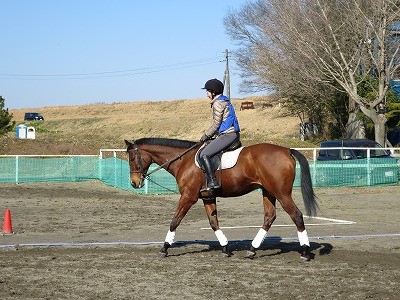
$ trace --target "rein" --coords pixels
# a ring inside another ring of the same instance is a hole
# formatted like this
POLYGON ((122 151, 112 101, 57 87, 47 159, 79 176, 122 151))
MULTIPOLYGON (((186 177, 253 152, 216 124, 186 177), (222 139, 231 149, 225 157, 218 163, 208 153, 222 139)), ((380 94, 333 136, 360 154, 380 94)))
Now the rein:
POLYGON ((144 173, 143 176, 144 179, 148 178, 150 175, 163 168, 164 166, 168 164, 169 165, 173 163, 174 162, 179 159, 187 153, 198 146, 199 145, 203 143, 203 142, 200 141, 175 157, 168 161, 160 165, 160 166, 148 173, 144 173))
POLYGON ((177 190, 173 190, 169 188, 158 183, 152 179, 150 178, 148 178, 146 179, 158 186, 168 191, 173 193, 177 193, 178 192, 177 190))
POLYGON ((145 179, 149 179, 149 176, 159 170, 163 168, 164 166, 172 164, 174 162, 179 159, 190 151, 198 146, 204 142, 200 141, 198 142, 177 156, 166 162, 162 164, 155 169, 148 173, 146 171, 146 173, 142 171, 142 159, 139 151, 136 145, 135 146, 132 150, 134 150, 135 151, 138 158, 138 163, 140 170, 141 171, 134 171, 142 173, 142 178, 145 179))

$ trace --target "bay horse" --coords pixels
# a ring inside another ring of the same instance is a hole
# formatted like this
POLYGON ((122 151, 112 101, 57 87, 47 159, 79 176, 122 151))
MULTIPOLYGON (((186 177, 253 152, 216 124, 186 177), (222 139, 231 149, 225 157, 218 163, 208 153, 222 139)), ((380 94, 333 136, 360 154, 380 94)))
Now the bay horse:
POLYGON ((176 139, 158 138, 142 138, 134 141, 125 141, 129 158, 130 176, 130 181, 133 188, 139 188, 143 187, 149 166, 154 162, 166 170, 175 177, 180 193, 180 198, 163 245, 160 251, 161 256, 167 256, 169 247, 173 244, 177 227, 191 207, 201 198, 211 226, 222 248, 222 255, 231 256, 228 246, 228 240, 219 226, 217 215, 216 197, 234 197, 246 194, 256 189, 261 189, 263 198, 264 216, 264 222, 251 244, 246 256, 250 258, 254 257, 276 217, 276 199, 280 202, 281 206, 290 216, 296 226, 300 245, 301 259, 310 260, 310 245, 303 219, 303 215, 292 199, 292 192, 295 175, 296 158, 301 168, 301 190, 304 204, 308 216, 315 216, 318 208, 316 197, 313 190, 308 161, 301 153, 293 149, 267 143, 262 143, 244 147, 240 153, 236 165, 231 168, 216 172, 217 180, 221 180, 221 189, 216 190, 213 197, 202 197, 199 191, 205 188, 205 177, 203 172, 195 163, 195 154, 202 144, 194 142, 176 139))

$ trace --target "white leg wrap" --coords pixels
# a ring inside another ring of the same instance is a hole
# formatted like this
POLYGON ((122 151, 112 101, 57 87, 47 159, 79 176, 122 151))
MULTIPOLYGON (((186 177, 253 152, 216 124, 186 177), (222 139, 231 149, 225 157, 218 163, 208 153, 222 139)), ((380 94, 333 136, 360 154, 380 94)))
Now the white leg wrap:
POLYGON ((221 230, 217 230, 216 229, 215 234, 221 246, 226 246, 228 244, 228 240, 224 234, 221 230))
POLYGON ((300 246, 301 246, 305 245, 310 246, 308 237, 307 232, 305 229, 303 232, 299 232, 298 230, 298 236, 300 244, 300 246))
POLYGON ((261 247, 260 246, 264 240, 267 234, 267 231, 262 228, 261 227, 257 234, 255 238, 254 238, 252 242, 252 246, 257 249, 257 248, 261 247))
POLYGON ((168 231, 165 241, 166 242, 170 244, 171 245, 173 244, 176 232, 174 231, 175 232, 168 231))

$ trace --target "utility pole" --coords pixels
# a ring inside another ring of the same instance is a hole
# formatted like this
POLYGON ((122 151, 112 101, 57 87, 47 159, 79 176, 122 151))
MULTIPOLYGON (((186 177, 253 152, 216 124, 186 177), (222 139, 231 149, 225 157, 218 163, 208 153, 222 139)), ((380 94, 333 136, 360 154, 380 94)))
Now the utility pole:
POLYGON ((223 80, 225 88, 226 94, 226 95, 230 100, 230 84, 229 67, 229 52, 227 48, 225 52, 226 56, 226 67, 224 75, 224 79, 223 80))

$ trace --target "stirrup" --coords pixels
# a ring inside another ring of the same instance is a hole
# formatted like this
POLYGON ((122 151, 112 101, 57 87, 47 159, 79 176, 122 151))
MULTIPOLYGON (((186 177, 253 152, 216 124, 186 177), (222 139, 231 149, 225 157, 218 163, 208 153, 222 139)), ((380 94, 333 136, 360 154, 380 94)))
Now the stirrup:
POLYGON ((213 186, 206 187, 206 190, 212 191, 213 190, 217 190, 221 188, 221 187, 218 183, 217 185, 213 185, 213 186))
POLYGON ((203 199, 215 199, 215 193, 214 189, 210 190, 205 189, 201 189, 199 192, 199 197, 203 199))
POLYGON ((206 178, 206 186, 205 188, 200 190, 200 194, 201 196, 206 198, 210 198, 214 197, 215 193, 215 190, 220 189, 221 187, 216 179, 214 181, 211 185, 211 183, 207 183, 208 180, 206 178))
POLYGON ((203 189, 200 190, 200 192, 209 192, 211 193, 215 191, 216 190, 221 188, 221 187, 219 184, 215 186, 207 186, 203 189))
POLYGON ((216 178, 210 180, 206 179, 206 186, 205 190, 211 191, 213 190, 220 189, 221 187, 219 183, 216 179, 216 178), (208 182, 209 181, 211 182, 208 182))
POLYGON ((201 193, 207 192, 211 194, 212 194, 216 191, 214 190, 217 190, 221 188, 220 186, 215 186, 217 187, 205 187, 205 188, 200 190, 201 193))

